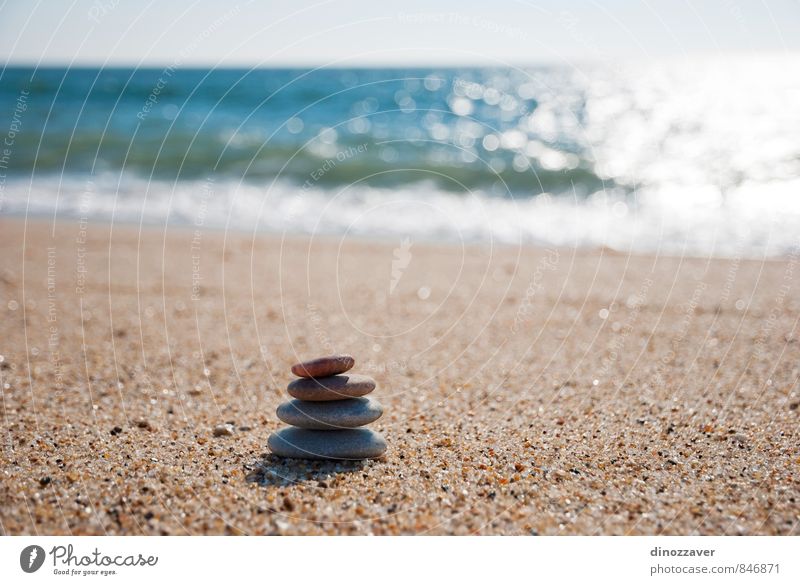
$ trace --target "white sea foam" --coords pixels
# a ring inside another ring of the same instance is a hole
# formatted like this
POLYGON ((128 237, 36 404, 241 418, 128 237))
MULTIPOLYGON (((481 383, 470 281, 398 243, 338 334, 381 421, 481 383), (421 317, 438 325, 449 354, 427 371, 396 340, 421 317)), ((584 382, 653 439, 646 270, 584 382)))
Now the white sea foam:
POLYGON ((695 255, 767 257, 787 254, 800 244, 800 179, 758 183, 744 183, 730 190, 723 199, 716 190, 666 184, 628 196, 600 191, 586 198, 547 195, 515 200, 478 192, 466 195, 438 190, 431 184, 420 183, 394 189, 350 186, 335 190, 305 188, 282 182, 261 186, 232 182, 148 182, 130 177, 120 181, 104 178, 91 181, 52 179, 7 182, 2 213, 27 216, 78 217, 128 223, 193 225, 206 228, 293 234, 322 234, 335 236, 470 242, 589 247, 607 247, 626 252, 652 252, 695 255))

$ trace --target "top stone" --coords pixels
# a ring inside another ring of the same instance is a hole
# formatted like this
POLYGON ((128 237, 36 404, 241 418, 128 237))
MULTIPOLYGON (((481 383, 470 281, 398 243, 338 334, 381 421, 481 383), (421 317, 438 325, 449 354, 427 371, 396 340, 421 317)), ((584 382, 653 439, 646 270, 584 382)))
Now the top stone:
POLYGON ((355 361, 352 356, 343 354, 331 355, 333 356, 322 357, 299 363, 292 366, 291 369, 292 373, 303 378, 319 378, 331 376, 343 373, 351 369, 354 365, 355 361))

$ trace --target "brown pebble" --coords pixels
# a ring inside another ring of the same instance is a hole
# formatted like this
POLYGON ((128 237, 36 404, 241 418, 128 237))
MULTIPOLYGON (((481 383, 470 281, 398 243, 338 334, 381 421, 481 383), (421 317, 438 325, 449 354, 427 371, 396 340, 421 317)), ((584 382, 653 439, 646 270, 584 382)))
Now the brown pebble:
POLYGON ((315 379, 303 378, 294 380, 287 387, 287 391, 292 397, 305 401, 330 401, 363 396, 373 391, 376 386, 375 381, 368 376, 353 374, 347 374, 315 379))
POLYGON ((303 378, 318 378, 330 376, 343 373, 349 370, 353 367, 355 362, 353 357, 349 355, 338 354, 336 355, 322 357, 299 363, 292 366, 291 369, 292 373, 303 378))
POLYGON ((224 424, 215 426, 213 430, 213 434, 215 437, 230 436, 234 435, 234 428, 232 424, 228 423, 224 424))

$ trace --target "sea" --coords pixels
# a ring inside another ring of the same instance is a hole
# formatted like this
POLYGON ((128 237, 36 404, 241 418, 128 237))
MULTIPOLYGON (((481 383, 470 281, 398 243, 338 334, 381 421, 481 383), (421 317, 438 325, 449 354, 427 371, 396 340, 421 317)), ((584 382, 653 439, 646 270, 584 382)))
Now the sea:
POLYGON ((608 248, 625 252, 762 258, 796 254, 800 245, 800 55, 750 55, 746 54, 613 63, 559 64, 512 68, 203 69, 173 66, 140 68, 61 68, 5 67, 0 75, 0 214, 19 217, 72 218, 149 225, 181 225, 256 232, 474 243, 608 248))

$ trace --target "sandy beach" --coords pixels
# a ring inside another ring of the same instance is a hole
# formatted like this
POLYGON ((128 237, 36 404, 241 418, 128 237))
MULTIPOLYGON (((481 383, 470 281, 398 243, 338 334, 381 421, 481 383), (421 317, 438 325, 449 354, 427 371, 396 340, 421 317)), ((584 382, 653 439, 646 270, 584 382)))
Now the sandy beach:
POLYGON ((534 534, 797 534, 800 530, 800 451, 798 445, 800 346, 797 255, 770 261, 643 256, 610 251, 377 242, 347 238, 291 238, 183 229, 4 219, 0 222, 0 370, 3 420, 0 531, 4 534, 534 534), (267 453, 267 436, 282 425, 275 416, 296 360, 344 351, 356 356, 355 372, 374 376, 385 415, 371 426, 385 435, 390 448, 384 460, 349 464, 281 460, 267 453), (232 436, 214 436, 214 427, 228 422, 236 429, 232 436))

